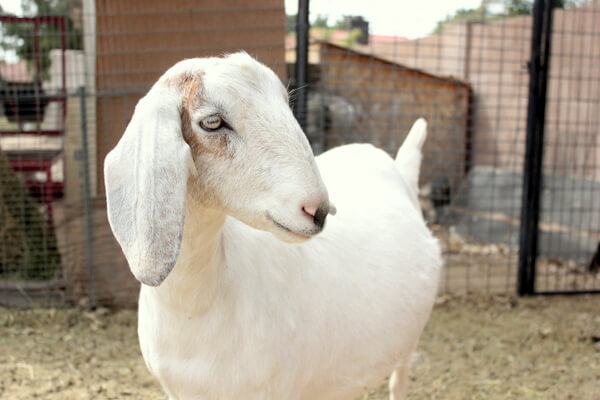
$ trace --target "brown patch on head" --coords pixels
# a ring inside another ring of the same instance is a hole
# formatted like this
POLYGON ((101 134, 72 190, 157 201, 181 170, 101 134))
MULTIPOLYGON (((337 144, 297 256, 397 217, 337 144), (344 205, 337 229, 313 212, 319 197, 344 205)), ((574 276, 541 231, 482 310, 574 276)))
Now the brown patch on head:
POLYGON ((191 117, 191 110, 201 102, 202 94, 202 81, 201 76, 189 74, 182 74, 172 82, 182 94, 182 100, 180 112, 181 114, 181 123, 183 138, 190 147, 194 158, 198 155, 198 153, 205 150, 198 139, 195 136, 191 126, 192 122, 191 117))
POLYGON ((197 137, 192 128, 192 111, 196 108, 200 106, 203 100, 202 81, 202 74, 190 74, 186 73, 176 77, 170 78, 166 81, 167 85, 175 87, 182 95, 181 110, 180 108, 182 133, 184 139, 191 149, 194 160, 201 154, 210 153, 220 157, 231 157, 228 148, 228 141, 226 136, 207 136, 204 141, 197 137))
MULTIPOLYGON (((218 154, 220 146, 213 146, 209 137, 199 137, 194 131, 192 127, 192 114, 194 109, 200 107, 203 101, 202 75, 198 74, 181 74, 183 75, 168 79, 167 84, 177 89, 181 94, 181 103, 180 110, 182 134, 185 141, 191 149, 192 156, 198 172, 201 177, 204 173, 205 163, 201 162, 202 155, 211 154, 218 154)), ((217 206, 219 203, 212 190, 207 187, 204 179, 195 179, 190 176, 188 180, 188 188, 192 194, 192 199, 199 202, 205 206, 217 206)))
POLYGON ((202 76, 199 74, 183 74, 180 78, 178 83, 179 89, 183 95, 182 102, 182 106, 185 108, 190 109, 199 103, 201 99, 202 95, 202 76))
POLYGON ((202 82, 202 78, 201 74, 182 73, 182 74, 175 76, 168 77, 165 81, 166 85, 175 89, 183 93, 188 92, 192 85, 197 89, 199 89, 202 82))

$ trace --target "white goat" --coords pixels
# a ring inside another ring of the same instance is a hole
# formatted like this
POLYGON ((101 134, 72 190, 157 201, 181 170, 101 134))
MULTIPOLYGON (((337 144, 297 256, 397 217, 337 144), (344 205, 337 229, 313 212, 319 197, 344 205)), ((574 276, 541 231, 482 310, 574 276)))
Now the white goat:
POLYGON ((139 303, 139 339, 146 364, 171 399, 269 399, 286 400, 351 399, 393 372, 390 383, 391 399, 404 398, 409 361, 433 306, 441 263, 439 245, 425 225, 417 200, 417 184, 426 125, 423 120, 417 121, 395 160, 370 145, 341 146, 318 157, 318 168, 305 136, 290 111, 286 89, 272 71, 242 52, 221 58, 190 59, 180 62, 166 72, 139 103, 122 139, 105 159, 105 176, 110 224, 135 276, 143 283, 139 303), (339 212, 319 235, 331 206, 324 181, 339 212))

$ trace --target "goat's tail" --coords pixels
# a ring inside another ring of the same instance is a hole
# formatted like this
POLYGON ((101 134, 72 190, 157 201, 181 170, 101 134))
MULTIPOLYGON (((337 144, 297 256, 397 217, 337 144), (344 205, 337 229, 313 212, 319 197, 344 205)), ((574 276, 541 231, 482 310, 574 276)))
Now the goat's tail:
POLYGON ((399 149, 395 161, 401 174, 411 191, 411 197, 417 206, 419 206, 418 199, 418 190, 419 175, 422 157, 422 150, 427 134, 427 123, 425 119, 419 118, 415 122, 403 143, 399 149))

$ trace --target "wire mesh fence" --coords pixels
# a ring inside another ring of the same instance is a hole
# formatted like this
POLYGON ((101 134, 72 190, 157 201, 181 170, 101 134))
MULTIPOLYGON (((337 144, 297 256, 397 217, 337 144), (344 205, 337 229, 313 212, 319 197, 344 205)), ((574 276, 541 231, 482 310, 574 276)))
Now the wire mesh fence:
MULTIPOLYGON (((351 37, 353 30, 313 29, 308 61, 312 75, 309 88, 306 131, 317 153, 339 144, 357 141, 371 142, 394 155, 416 117, 424 116, 429 122, 429 135, 425 150, 421 181, 424 212, 441 241, 447 261, 441 291, 453 292, 513 293, 517 291, 525 158, 534 15, 527 15, 485 17, 447 22, 435 33, 417 40, 370 34, 364 43, 351 37)), ((531 293, 578 293, 599 290, 600 282, 596 273, 597 248, 599 240, 597 143, 599 131, 596 118, 598 110, 597 69, 593 67, 600 43, 597 36, 598 2, 581 2, 570 7, 553 9, 555 24, 550 36, 551 47, 547 120, 542 121, 550 141, 539 152, 544 156, 541 189, 532 195, 540 196, 542 207, 535 229, 539 235, 536 243, 537 269, 534 273, 535 288, 531 293)), ((343 22, 351 28, 354 21, 350 18, 343 22)))
POLYGON ((540 210, 539 261, 535 277, 536 291, 542 292, 597 291, 600 287, 600 278, 597 274, 600 240, 600 71, 597 67, 600 60, 600 3, 596 2, 565 11, 554 11, 551 38, 551 58, 548 83, 546 127, 544 136, 542 192, 540 210))
MULTIPOLYGON (((198 2, 183 0, 177 2, 108 0, 100 2, 66 1, 67 8, 21 18, 2 16, 0 110, 0 303, 12 304, 60 302, 134 306, 138 287, 107 224, 101 161, 123 133, 138 99, 169 66, 182 59, 245 50, 274 69, 294 91, 298 38, 292 17, 286 27, 284 6, 280 1, 234 2, 225 6, 217 1, 198 2)), ((304 111, 305 131, 316 154, 343 143, 370 142, 394 155, 415 119, 425 117, 430 125, 421 178, 423 212, 443 246, 446 264, 441 290, 448 292, 512 293, 516 291, 531 42, 532 15, 445 22, 439 31, 415 40, 369 32, 364 18, 346 18, 345 25, 308 28, 307 90, 304 111)), ((600 290, 594 258, 600 238, 599 91, 600 5, 597 1, 566 9, 555 10, 549 88, 538 263, 536 286, 540 291, 600 290)))
POLYGON ((161 1, 115 2, 67 1, 54 2, 56 9, 28 11, 33 15, 24 17, 3 16, 1 34, 3 102, 14 106, 16 118, 4 112, 0 137, 2 209, 0 251, 0 302, 7 304, 25 304, 33 301, 43 304, 54 302, 131 306, 137 302, 138 284, 129 272, 126 262, 108 226, 102 174, 102 160, 122 134, 132 114, 135 104, 166 69, 181 59, 221 54, 244 49, 269 65, 285 79, 284 49, 285 31, 285 10, 280 1, 262 0, 249 6, 240 2, 224 5, 217 1, 166 3, 161 1), (60 29, 45 27, 45 21, 61 21, 60 29), (64 109, 53 110, 54 103, 59 103, 64 109))
POLYGON ((446 257, 446 271, 441 290, 454 292, 476 290, 510 292, 515 289, 516 259, 518 241, 521 180, 519 174, 522 167, 527 98, 527 59, 529 51, 530 16, 516 19, 505 19, 484 24, 475 21, 446 24, 441 32, 418 40, 371 35, 367 44, 356 43, 350 49, 343 41, 319 40, 314 44, 315 69, 319 72, 307 108, 317 110, 309 120, 307 133, 319 149, 350 141, 369 141, 394 154, 415 119, 423 115, 429 122, 421 179, 424 212, 441 240, 446 257), (315 102, 327 102, 328 106, 309 104, 315 102))

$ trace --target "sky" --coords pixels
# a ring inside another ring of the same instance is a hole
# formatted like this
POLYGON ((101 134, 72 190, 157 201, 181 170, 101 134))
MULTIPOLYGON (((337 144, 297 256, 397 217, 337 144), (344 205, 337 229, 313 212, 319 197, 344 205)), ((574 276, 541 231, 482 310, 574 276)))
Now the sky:
POLYGON ((20 7, 21 1, 19 0, 0 0, 0 4, 4 10, 4 11, 16 14, 20 13, 21 9, 21 5, 20 7))
MULTIPOLYGON (((393 35, 414 38, 426 36, 435 29, 437 22, 454 13, 458 8, 476 8, 481 4, 481 0, 310 0, 309 12, 312 19, 321 13, 330 17, 329 22, 333 23, 343 15, 362 15, 370 24, 370 34, 393 35)), ((286 14, 296 14, 298 6, 298 0, 285 0, 286 14)))

